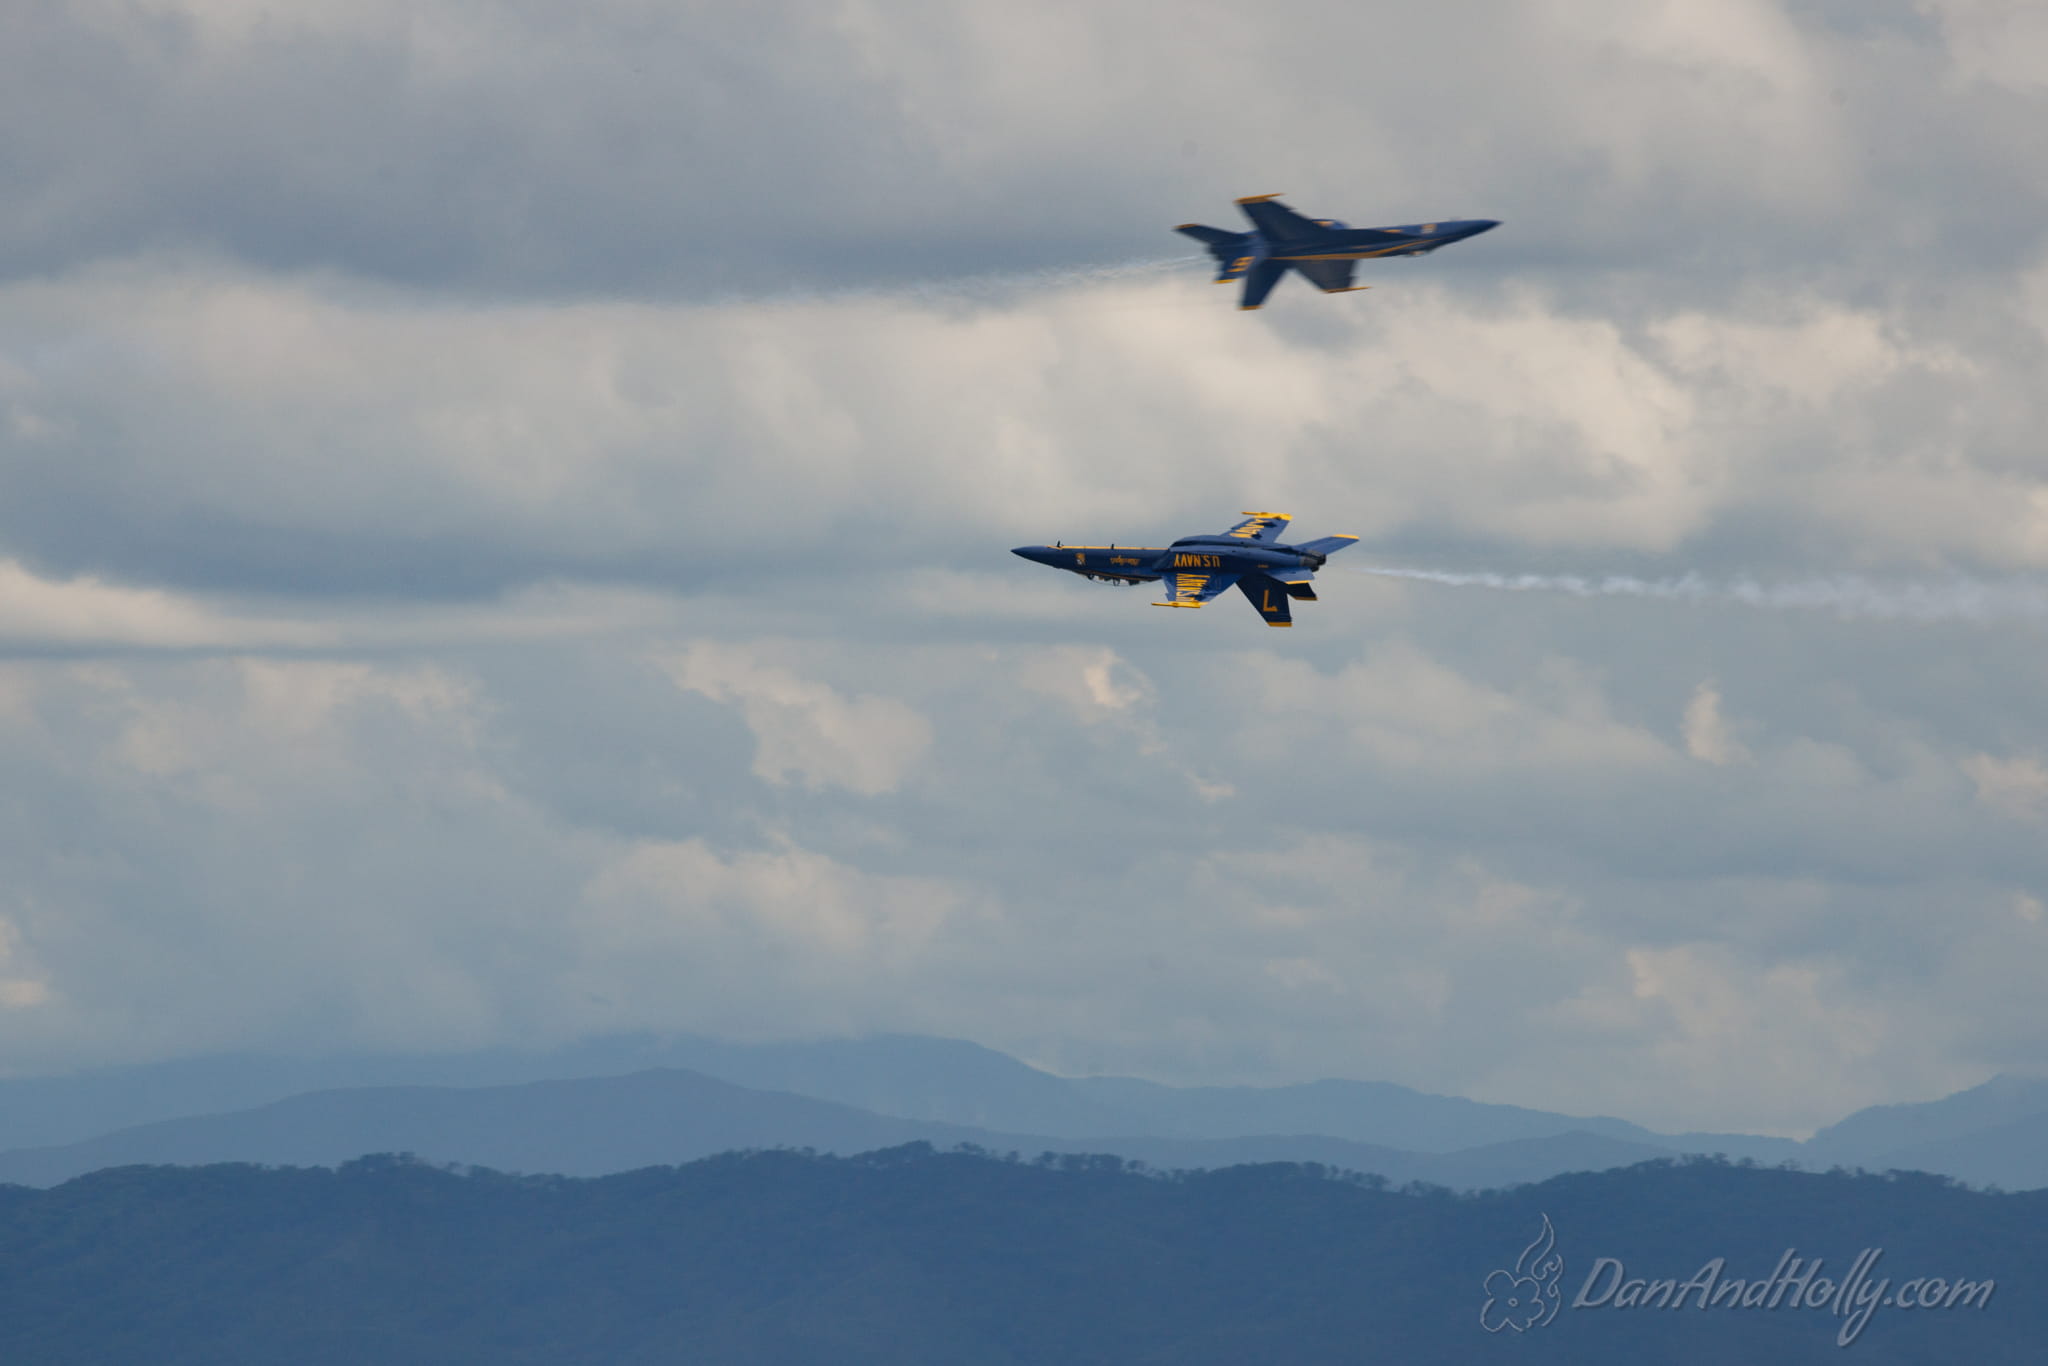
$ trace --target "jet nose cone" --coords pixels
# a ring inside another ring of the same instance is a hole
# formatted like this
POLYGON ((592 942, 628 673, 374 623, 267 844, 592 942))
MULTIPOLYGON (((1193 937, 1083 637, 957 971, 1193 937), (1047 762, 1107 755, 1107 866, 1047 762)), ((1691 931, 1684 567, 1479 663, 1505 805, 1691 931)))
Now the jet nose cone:
POLYGON ((1467 236, 1483 233, 1499 226, 1500 220, 1471 220, 1466 223, 1467 236))
POLYGON ((1041 564, 1048 563, 1053 552, 1051 547, 1040 545, 1035 546, 1023 546, 1014 548, 1011 553, 1018 556, 1041 564))

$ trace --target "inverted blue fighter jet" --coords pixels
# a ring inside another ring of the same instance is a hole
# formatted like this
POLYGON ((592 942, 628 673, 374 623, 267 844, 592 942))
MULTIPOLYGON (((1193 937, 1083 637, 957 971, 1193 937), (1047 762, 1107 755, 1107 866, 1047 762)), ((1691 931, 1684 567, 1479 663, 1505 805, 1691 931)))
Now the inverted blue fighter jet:
POLYGON ((1292 519, 1285 513, 1245 512, 1246 519, 1223 533, 1185 537, 1166 547, 1033 545, 1014 548, 1013 554, 1098 581, 1126 584, 1161 580, 1166 586, 1166 599, 1153 605, 1197 609, 1235 584, 1270 627, 1290 627, 1292 600, 1314 601, 1313 576, 1330 555, 1359 539, 1352 535, 1332 535, 1296 545, 1281 545, 1277 539, 1292 519))
POLYGON ((1463 220, 1377 228, 1350 228, 1336 220, 1311 220, 1277 202, 1277 194, 1241 198, 1236 201, 1253 224, 1253 231, 1240 233, 1194 224, 1182 224, 1174 230, 1204 243, 1218 263, 1217 283, 1243 279, 1240 308, 1256 310, 1290 267, 1325 292, 1343 292, 1367 287, 1352 284, 1354 267, 1358 260, 1399 256, 1420 256, 1499 226, 1497 220, 1463 220))

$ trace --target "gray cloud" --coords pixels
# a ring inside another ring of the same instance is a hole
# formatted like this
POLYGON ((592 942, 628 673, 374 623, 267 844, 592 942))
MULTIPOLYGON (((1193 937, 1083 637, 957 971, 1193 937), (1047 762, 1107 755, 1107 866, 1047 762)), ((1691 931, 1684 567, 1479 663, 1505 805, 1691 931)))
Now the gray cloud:
POLYGON ((11 339, 0 356, 0 463, 13 491, 0 523, 13 549, 43 574, 95 573, 220 590, 471 596, 558 576, 679 585, 901 563, 896 538, 916 536, 921 560, 965 569, 1024 539, 1157 537, 1247 498, 1322 509, 1391 556, 1512 553, 1531 567, 1668 574, 1676 552, 1688 569, 1813 574, 2030 569, 2047 555, 2031 455, 2048 265, 1977 297, 1969 320, 1832 299, 1741 294, 1714 310, 1671 304, 1633 328, 1563 305, 1535 283, 1472 291, 1418 273, 1302 337, 1238 317, 1193 282, 1138 279, 964 304, 856 296, 780 306, 452 305, 219 270, 128 266, 8 291, 11 339))
MULTIPOLYGON (((488 647, 435 664, 298 661, 10 666, 8 754, 46 819, 16 827, 10 943, 20 1062, 240 1041, 445 1045, 629 1026, 795 1032, 905 1027, 971 1034, 1059 1062, 1213 1078, 1357 1072, 1528 1101, 1550 1094, 1671 1123, 1814 1124, 1875 1095, 1941 1088, 2044 1043, 2028 1011, 1965 1002, 2041 958, 2041 759, 1921 739, 1896 714, 1869 714, 1817 733, 1797 713, 1831 701, 1805 685, 1759 697, 1741 666, 1721 683, 1726 723, 1743 729, 1751 763, 1711 765, 1685 752, 1683 691, 1645 724, 1620 716, 1658 690, 1621 652, 1607 684, 1561 655, 1503 687, 1460 665, 1477 621, 1455 613, 1428 627, 1325 602, 1323 665, 1149 633, 1123 647, 1008 643, 993 635, 911 647, 686 633, 673 647, 488 647), (1764 1075, 1740 1061, 1782 1027, 1798 1033, 1764 1075)), ((1684 646, 1725 665, 1758 643, 1735 617, 1702 638, 1697 623, 1636 621, 1644 651, 1684 646)))
POLYGON ((569 11, 446 0, 426 10, 387 2, 264 7, 233 0, 154 0, 142 6, 36 0, 18 25, 4 74, 8 219, 0 261, 15 276, 141 251, 207 249, 264 269, 330 269, 437 290, 690 296, 1056 265, 1162 249, 1172 222, 1229 212, 1229 196, 1281 187, 1330 212, 1378 221, 1479 214, 1514 220, 1516 232, 1468 252, 1467 265, 1627 265, 1646 270, 1805 276, 1856 268, 2009 269, 2038 251, 2043 185, 2024 146, 2042 92, 2000 62, 1996 17, 1980 7, 1944 6, 1934 23, 1903 7, 1742 4, 1655 9, 1487 3, 1428 8, 1194 5, 1166 25, 1141 7, 834 3, 725 6, 606 0, 569 11))
POLYGON ((2039 383, 2048 318, 2039 161, 2020 140, 2047 98, 2024 21, 1970 4, 1189 9, 1175 27, 1123 6, 547 7, 40 4, 5 53, 0 183, 0 752, 16 781, 0 835, 14 877, 0 909, 0 1064, 17 1070, 228 1046, 453 1046, 645 1027, 774 1034, 902 1028, 971 1036, 1062 1065, 1208 1080, 1351 1074, 1674 1125, 1797 1128, 2041 1061, 2048 749, 2036 697, 2048 636, 2027 626, 1762 612, 1737 605, 1503 594, 1334 573, 1293 632, 1264 632, 1234 601, 1182 614, 1009 560, 1019 541, 1170 538, 1263 505, 1368 541, 1351 555, 1440 570, 1940 582, 1955 571, 2033 588, 2048 559, 2039 383), (1161 228, 1266 189, 1360 220, 1484 212, 1509 226, 1338 301, 1291 290, 1248 319, 1188 270, 1017 277, 1177 250, 1161 228))

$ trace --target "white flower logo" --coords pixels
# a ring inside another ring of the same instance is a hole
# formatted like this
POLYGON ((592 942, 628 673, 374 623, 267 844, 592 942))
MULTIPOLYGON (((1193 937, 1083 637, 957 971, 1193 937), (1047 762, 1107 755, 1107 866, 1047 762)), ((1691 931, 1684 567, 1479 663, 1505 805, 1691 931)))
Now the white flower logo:
POLYGON ((1546 1213, 1542 1217, 1542 1227, 1538 1238, 1522 1251, 1512 1270, 1495 1270, 1486 1277, 1485 1287, 1488 1297, 1480 1312, 1481 1327, 1491 1334, 1508 1328, 1518 1333, 1548 1323, 1557 1313, 1562 1301, 1559 1285, 1563 1270, 1563 1258, 1555 1252, 1556 1240, 1553 1227, 1546 1213))

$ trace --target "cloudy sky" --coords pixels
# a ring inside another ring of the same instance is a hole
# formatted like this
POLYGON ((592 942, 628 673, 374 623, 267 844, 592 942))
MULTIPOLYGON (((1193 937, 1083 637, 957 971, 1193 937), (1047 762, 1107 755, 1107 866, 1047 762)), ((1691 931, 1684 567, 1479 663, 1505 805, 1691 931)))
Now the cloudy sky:
POLYGON ((20 0, 0 58, 0 1069, 17 1074, 228 1049, 447 1049, 646 1029, 789 1038, 897 1029, 975 1039, 1061 1070, 1264 1083, 1337 1075, 1676 1126, 1801 1132, 1866 1103, 1919 1099, 2048 1062, 2048 384, 2048 9, 2001 0, 1457 0, 1443 4, 1084 0, 582 0, 20 0), (1013 559, 1020 542, 1163 540, 1226 525, 1245 507, 1293 511, 1301 535, 1361 534, 1284 634, 1229 599, 1191 615, 1013 559), (1288 280, 1263 313, 1239 315, 1171 225, 1234 222, 1233 196, 1270 192, 1359 224, 1498 217, 1503 228, 1426 260, 1370 265, 1371 293, 1325 299, 1288 280), (1365 575, 1366 567, 1692 582, 1683 593, 1521 592, 1365 575))

